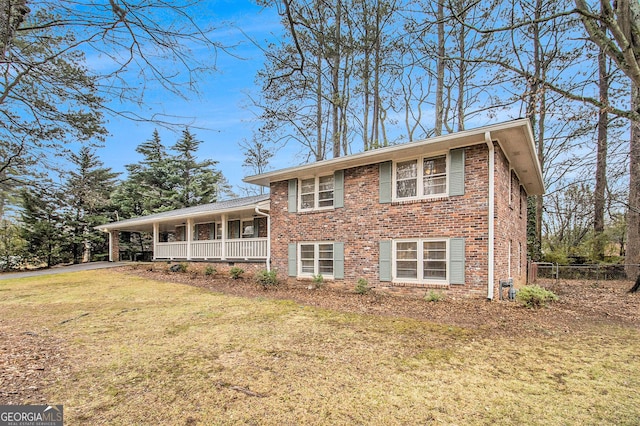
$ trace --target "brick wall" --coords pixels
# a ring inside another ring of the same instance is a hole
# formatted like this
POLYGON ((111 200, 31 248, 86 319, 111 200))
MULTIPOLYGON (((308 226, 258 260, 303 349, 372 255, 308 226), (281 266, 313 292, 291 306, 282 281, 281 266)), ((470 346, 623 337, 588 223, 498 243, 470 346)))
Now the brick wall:
POLYGON ((111 245, 110 260, 116 262, 120 260, 119 248, 120 234, 120 232, 116 230, 114 231, 110 231, 111 245))
MULTIPOLYGON (((425 293, 424 286, 406 285, 393 285, 379 282, 379 241, 383 239, 414 238, 443 238, 464 237, 466 256, 466 285, 449 285, 447 291, 451 293, 486 297, 488 234, 487 214, 488 210, 488 150, 485 144, 468 147, 465 151, 465 195, 432 200, 386 204, 379 204, 379 173, 377 164, 348 169, 344 171, 344 208, 318 212, 288 213, 288 181, 274 182, 271 186, 271 207, 272 227, 271 250, 273 267, 277 269, 281 278, 286 277, 288 243, 306 241, 340 241, 345 243, 345 287, 353 288, 358 278, 364 278, 377 287, 400 293, 425 293)), ((511 219, 497 207, 496 214, 501 224, 511 219)), ((501 232, 499 257, 505 257, 503 245, 504 236, 501 232)), ((496 162, 504 169, 504 155, 496 155, 496 162)), ((517 227, 526 222, 526 212, 523 219, 512 226, 517 227)), ((502 193, 496 197, 496 203, 504 201, 502 193)), ((496 280, 504 274, 501 268, 500 274, 496 273, 496 280)))
POLYGON ((527 243, 526 234, 527 212, 527 199, 525 191, 521 186, 518 177, 510 168, 506 158, 498 145, 496 145, 496 171, 495 200, 496 204, 495 215, 495 276, 497 280, 502 279, 513 278, 516 286, 524 285, 526 281, 526 253, 527 243), (511 260, 509 269, 509 256, 511 260), (511 189, 511 197, 508 193, 511 189))

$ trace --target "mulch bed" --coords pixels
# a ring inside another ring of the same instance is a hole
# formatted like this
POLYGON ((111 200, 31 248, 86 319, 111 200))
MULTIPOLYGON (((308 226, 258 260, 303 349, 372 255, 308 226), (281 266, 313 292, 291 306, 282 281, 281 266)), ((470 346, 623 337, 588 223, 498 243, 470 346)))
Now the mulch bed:
POLYGON ((472 299, 447 297, 437 302, 428 302, 425 298, 393 295, 374 290, 369 294, 361 295, 351 291, 324 286, 318 289, 309 289, 311 283, 301 283, 297 285, 281 285, 264 289, 248 276, 236 281, 219 275, 214 277, 191 273, 172 273, 165 270, 153 270, 124 267, 120 271, 152 279, 181 283, 241 297, 256 297, 293 300, 303 305, 347 312, 411 318, 464 327, 491 334, 500 333, 519 333, 530 334, 533 328, 545 334, 556 331, 575 332, 587 329, 589 325, 604 322, 608 323, 640 327, 640 293, 627 293, 634 283, 627 281, 580 281, 540 282, 539 284, 557 294, 560 300, 542 309, 535 310, 524 308, 515 302, 495 300, 491 302, 476 298, 472 299))

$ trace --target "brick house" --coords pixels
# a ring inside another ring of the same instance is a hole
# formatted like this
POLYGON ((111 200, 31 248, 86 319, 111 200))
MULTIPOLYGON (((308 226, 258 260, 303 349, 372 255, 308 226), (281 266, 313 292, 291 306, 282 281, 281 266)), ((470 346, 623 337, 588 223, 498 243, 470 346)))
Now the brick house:
MULTIPOLYGON (((350 288, 362 277, 373 286, 395 292, 418 292, 433 288, 448 292, 493 299, 500 279, 512 278, 518 286, 526 281, 526 250, 527 196, 542 194, 544 190, 541 172, 529 122, 525 118, 472 130, 274 171, 245 178, 245 182, 270 188, 268 199, 252 199, 242 205, 246 218, 237 219, 238 214, 227 212, 228 216, 240 221, 240 229, 251 222, 247 211, 261 203, 260 220, 266 222, 267 252, 259 259, 245 259, 240 256, 237 260, 258 260, 278 271, 281 279, 304 280, 320 275, 327 281, 350 288)), ((209 205, 209 215, 222 219, 219 213, 211 213, 222 206, 209 205)), ((108 232, 119 228, 115 222, 104 227, 108 232)), ((186 224, 185 231, 197 224, 193 219, 186 224)), ((195 261, 192 250, 184 256, 195 261)))

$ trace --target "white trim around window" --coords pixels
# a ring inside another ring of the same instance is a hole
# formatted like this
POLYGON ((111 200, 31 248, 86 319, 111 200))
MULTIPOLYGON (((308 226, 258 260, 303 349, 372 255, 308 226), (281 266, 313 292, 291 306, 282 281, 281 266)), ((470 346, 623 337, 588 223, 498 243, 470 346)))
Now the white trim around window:
POLYGON ((321 176, 299 179, 298 184, 298 211, 308 211, 330 209, 334 208, 334 199, 335 183, 334 174, 321 176))
POLYGON ((448 195, 449 188, 450 154, 444 153, 436 156, 426 156, 415 158, 411 158, 395 161, 393 163, 393 174, 392 181, 393 201, 403 201, 424 199, 440 197, 448 195))
POLYGON ((400 239, 392 242, 392 282, 399 282, 416 283, 427 284, 449 284, 449 239, 400 239))
POLYGON ((334 242, 330 241, 323 241, 321 242, 303 242, 298 244, 297 251, 298 267, 297 265, 298 276, 303 277, 311 277, 321 275, 325 278, 333 279, 334 273, 334 242))

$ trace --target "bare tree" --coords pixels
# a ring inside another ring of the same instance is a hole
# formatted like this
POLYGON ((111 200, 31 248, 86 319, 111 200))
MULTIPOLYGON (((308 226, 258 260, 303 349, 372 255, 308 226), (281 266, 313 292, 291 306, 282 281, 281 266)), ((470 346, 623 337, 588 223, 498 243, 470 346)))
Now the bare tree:
POLYGON ((612 4, 606 0, 600 0, 600 10, 596 11, 584 0, 575 0, 575 4, 585 29, 589 35, 590 39, 602 49, 604 53, 614 61, 618 67, 630 80, 631 92, 630 112, 628 116, 630 120, 629 177, 629 195, 627 221, 627 248, 625 261, 627 265, 626 272, 629 277, 634 277, 640 274, 640 95, 640 3, 635 0, 618 0, 612 4))
POLYGON ((167 123, 168 118, 155 115, 145 116, 112 106, 123 102, 143 102, 147 89, 159 87, 182 96, 196 89, 199 76, 213 68, 216 51, 223 47, 210 39, 209 29, 200 27, 195 21, 196 7, 192 1, 158 2, 119 0, 0 0, 0 83, 0 143, 2 150, 1 167, 28 166, 33 164, 46 165, 52 151, 61 151, 68 141, 98 141, 105 136, 104 117, 112 113, 135 120, 154 120, 167 123), (207 58, 193 53, 193 48, 208 48, 212 55, 207 58), (90 68, 95 62, 101 65, 90 68))

